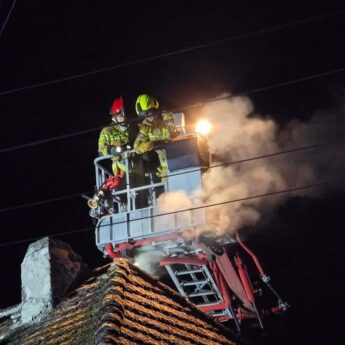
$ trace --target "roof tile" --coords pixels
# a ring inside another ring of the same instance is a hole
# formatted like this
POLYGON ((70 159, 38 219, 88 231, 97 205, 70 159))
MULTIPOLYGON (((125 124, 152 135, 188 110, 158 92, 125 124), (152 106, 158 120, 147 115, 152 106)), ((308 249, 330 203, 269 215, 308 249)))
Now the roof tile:
POLYGON ((94 270, 94 275, 81 286, 74 291, 43 321, 28 328, 21 328, 7 340, 7 344, 12 345, 76 345, 94 345, 161 344, 222 345, 239 344, 241 340, 229 330, 201 311, 176 292, 162 283, 156 278, 142 271, 125 260, 121 259, 103 267, 94 270))

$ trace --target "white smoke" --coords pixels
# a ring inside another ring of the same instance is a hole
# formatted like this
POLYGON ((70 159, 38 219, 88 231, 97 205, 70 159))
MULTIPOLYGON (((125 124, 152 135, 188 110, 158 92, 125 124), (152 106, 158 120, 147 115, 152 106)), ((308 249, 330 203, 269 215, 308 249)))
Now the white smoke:
POLYGON ((280 132, 277 124, 270 118, 257 115, 253 113, 253 105, 247 97, 235 97, 228 100, 222 101, 207 105, 202 112, 208 114, 210 122, 217 124, 209 137, 210 152, 219 160, 213 164, 230 163, 224 166, 210 169, 203 175, 203 184, 202 199, 205 204, 215 204, 224 202, 222 206, 211 207, 208 212, 208 222, 213 225, 213 228, 222 233, 232 233, 247 225, 254 225, 264 213, 268 212, 278 203, 283 201, 292 195, 284 194, 269 197, 255 198, 231 203, 227 201, 248 198, 312 183, 314 179, 313 169, 307 164, 300 163, 296 167, 290 155, 278 156, 235 164, 230 162, 276 153, 283 149, 280 140, 280 132))
POLYGON ((234 233, 244 226, 253 225, 263 216, 273 211, 275 206, 282 203, 291 196, 316 193, 309 190, 251 199, 250 197, 312 184, 319 181, 318 173, 325 162, 325 151, 320 152, 316 150, 302 151, 249 161, 238 164, 230 164, 236 161, 276 153, 282 151, 319 143, 324 141, 337 126, 335 119, 325 118, 324 114, 317 114, 307 124, 295 119, 281 128, 268 116, 264 117, 254 113, 253 103, 246 97, 235 97, 206 105, 201 112, 207 115, 214 128, 209 136, 209 149, 215 159, 213 165, 224 164, 223 166, 210 169, 202 175, 203 188, 192 196, 188 196, 182 192, 162 195, 159 203, 163 212, 172 212, 190 208, 200 204, 209 205, 223 203, 222 205, 207 208, 207 218, 208 228, 221 233, 234 233), (249 199, 232 203, 227 201, 249 198, 249 199))
POLYGON ((197 197, 192 198, 182 191, 175 191, 173 192, 161 194, 157 200, 157 205, 159 208, 159 213, 166 214, 161 217, 157 217, 159 220, 159 229, 168 229, 177 228, 190 227, 191 223, 198 223, 199 221, 198 217, 204 213, 197 210, 189 211, 190 209, 197 208, 200 206, 203 206, 201 199, 197 197))
POLYGON ((157 200, 157 204, 160 209, 161 213, 166 213, 180 211, 187 209, 188 209, 194 206, 194 204, 193 200, 182 191, 175 191, 177 192, 166 193, 162 194, 157 200))
POLYGON ((145 247, 142 247, 138 248, 135 256, 135 260, 134 265, 147 272, 154 275, 159 275, 160 273, 160 268, 157 264, 164 256, 164 255, 161 251, 157 250, 152 250, 152 248, 145 247))

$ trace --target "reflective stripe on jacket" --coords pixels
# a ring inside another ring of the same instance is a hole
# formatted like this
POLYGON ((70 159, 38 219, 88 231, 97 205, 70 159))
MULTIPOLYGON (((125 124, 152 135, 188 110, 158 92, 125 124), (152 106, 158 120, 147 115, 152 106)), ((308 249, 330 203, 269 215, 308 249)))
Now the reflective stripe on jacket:
MULTIPOLYGON (((103 128, 100 134, 98 144, 98 152, 100 156, 105 156, 110 154, 110 148, 119 145, 123 145, 128 143, 128 133, 127 128, 116 124, 103 128)), ((124 172, 126 171, 126 166, 125 166, 123 157, 120 155, 113 157, 112 169, 115 176, 119 171, 124 172)))
POLYGON ((128 133, 127 129, 122 127, 122 126, 115 124, 110 126, 103 128, 100 134, 98 144, 98 149, 99 155, 104 156, 110 154, 109 149, 114 146, 119 145, 127 144, 128 140, 128 133))

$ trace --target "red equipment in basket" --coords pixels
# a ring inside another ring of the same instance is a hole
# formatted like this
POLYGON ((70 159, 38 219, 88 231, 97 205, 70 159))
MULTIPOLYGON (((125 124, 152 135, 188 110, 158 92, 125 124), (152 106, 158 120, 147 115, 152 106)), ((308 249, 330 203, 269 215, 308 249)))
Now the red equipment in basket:
POLYGON ((110 191, 115 189, 120 185, 123 175, 123 173, 117 174, 119 175, 109 177, 101 186, 100 189, 102 191, 110 191))
POLYGON ((87 201, 88 205, 91 209, 95 209, 98 208, 102 201, 105 197, 107 193, 118 188, 121 183, 124 174, 121 171, 120 173, 114 176, 110 176, 101 186, 99 190, 93 195, 94 196, 87 201))

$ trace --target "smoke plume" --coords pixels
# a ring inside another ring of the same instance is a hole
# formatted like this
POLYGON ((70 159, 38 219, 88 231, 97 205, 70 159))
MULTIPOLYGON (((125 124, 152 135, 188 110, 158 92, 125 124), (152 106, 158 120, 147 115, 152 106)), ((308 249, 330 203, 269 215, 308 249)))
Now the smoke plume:
POLYGON ((160 275, 160 268, 157 264, 164 256, 164 255, 161 251, 157 250, 152 250, 152 248, 143 247, 139 247, 135 255, 135 260, 134 265, 151 274, 156 275, 160 275))
MULTIPOLYGON (((321 173, 333 160, 334 166, 334 150, 314 149, 285 154, 234 164, 236 161, 275 153, 296 148, 325 142, 334 134, 339 126, 336 116, 322 113, 317 114, 306 123, 296 120, 291 121, 281 128, 271 117, 255 114, 252 102, 246 97, 235 97, 206 105, 201 112, 207 115, 214 128, 209 136, 209 148, 214 160, 213 165, 224 164, 223 166, 209 169, 202 177, 202 190, 196 190, 193 196, 188 196, 182 193, 161 196, 159 204, 164 204, 161 212, 171 212, 192 207, 199 204, 210 205, 220 203, 225 204, 207 208, 207 228, 220 233, 234 233, 244 226, 253 225, 264 215, 268 214, 278 205, 284 202, 288 198, 305 193, 309 195, 318 195, 315 191, 308 190, 252 199, 231 203, 226 203, 229 201, 309 185, 320 181, 321 173)), ((341 151, 338 151, 337 162, 343 161, 341 151)))

